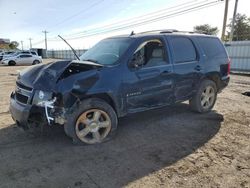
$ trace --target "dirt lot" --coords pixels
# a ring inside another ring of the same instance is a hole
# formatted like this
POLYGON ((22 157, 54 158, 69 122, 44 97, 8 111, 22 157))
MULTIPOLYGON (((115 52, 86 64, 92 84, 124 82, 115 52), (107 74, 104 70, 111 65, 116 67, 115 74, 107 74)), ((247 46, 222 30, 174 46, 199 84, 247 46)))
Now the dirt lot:
POLYGON ((85 187, 156 187, 250 187, 250 97, 244 96, 240 93, 250 90, 250 77, 232 75, 229 87, 220 94, 214 111, 210 113, 201 115, 191 112, 187 104, 183 103, 176 106, 141 113, 120 119, 118 133, 115 139, 103 144, 92 146, 76 146, 72 144, 70 139, 65 136, 61 127, 50 128, 43 137, 37 132, 26 132, 16 127, 8 112, 9 96, 15 85, 16 71, 26 67, 6 67, 0 66, 0 73, 0 187, 85 187))

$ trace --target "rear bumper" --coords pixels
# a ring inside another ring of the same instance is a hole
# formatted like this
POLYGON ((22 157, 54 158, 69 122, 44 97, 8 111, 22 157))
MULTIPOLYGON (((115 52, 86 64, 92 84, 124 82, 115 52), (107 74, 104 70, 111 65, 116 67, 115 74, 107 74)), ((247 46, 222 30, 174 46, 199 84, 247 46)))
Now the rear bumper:
POLYGON ((225 76, 224 78, 223 76, 218 84, 218 92, 221 92, 224 88, 228 86, 230 79, 230 77, 229 76, 225 76))
POLYGON ((10 99, 10 105, 9 109, 12 117, 14 121, 15 121, 17 125, 25 129, 27 129, 29 128, 28 123, 28 119, 30 114, 31 106, 32 105, 26 105, 28 104, 23 105, 23 104, 17 102, 14 98, 13 94, 12 92, 10 99))

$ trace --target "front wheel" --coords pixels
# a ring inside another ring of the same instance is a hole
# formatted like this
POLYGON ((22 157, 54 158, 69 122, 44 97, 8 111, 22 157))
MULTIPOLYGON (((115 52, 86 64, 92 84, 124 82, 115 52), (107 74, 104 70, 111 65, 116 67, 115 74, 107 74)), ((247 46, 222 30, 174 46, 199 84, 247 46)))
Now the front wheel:
POLYGON ((39 64, 41 62, 37 60, 34 60, 32 64, 33 65, 39 64))
POLYGON ((197 92, 194 96, 189 102, 192 109, 200 113, 205 113, 211 111, 216 101, 217 97, 217 90, 216 85, 213 81, 209 80, 204 80, 201 84, 197 92))
POLYGON ((76 107, 73 113, 69 117, 66 124, 64 126, 65 133, 72 138, 75 143, 95 144, 104 142, 108 140, 115 134, 117 127, 117 122, 118 122, 116 113, 110 105, 104 101, 100 99, 89 99, 82 101, 80 105, 76 107))

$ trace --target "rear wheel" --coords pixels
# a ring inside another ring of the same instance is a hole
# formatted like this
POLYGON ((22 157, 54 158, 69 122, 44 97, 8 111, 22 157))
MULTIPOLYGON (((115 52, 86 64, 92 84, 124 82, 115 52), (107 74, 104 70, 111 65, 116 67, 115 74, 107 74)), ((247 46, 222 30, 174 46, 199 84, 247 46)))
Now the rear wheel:
POLYGON ((213 81, 209 80, 205 80, 201 83, 200 87, 194 97, 189 101, 191 108, 195 111, 202 113, 209 112, 213 107, 216 101, 217 95, 217 90, 216 85, 213 81))
POLYGON ((14 61, 9 61, 8 65, 11 66, 17 65, 16 64, 16 62, 14 61))
POLYGON ((115 112, 111 106, 104 101, 99 99, 87 99, 82 102, 79 107, 74 110, 73 114, 69 115, 68 121, 64 126, 65 133, 72 138, 75 143, 95 144, 104 142, 108 140, 115 134, 117 127, 117 117, 115 112))

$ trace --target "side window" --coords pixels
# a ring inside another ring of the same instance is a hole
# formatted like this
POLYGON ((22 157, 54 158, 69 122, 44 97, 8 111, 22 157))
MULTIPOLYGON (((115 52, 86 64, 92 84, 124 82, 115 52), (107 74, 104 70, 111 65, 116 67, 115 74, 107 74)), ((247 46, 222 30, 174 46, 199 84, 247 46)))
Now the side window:
POLYGON ((25 58, 25 55, 19 55, 20 58, 25 58))
POLYGON ((171 39, 172 43, 174 56, 174 62, 176 63, 189 62, 197 60, 197 57, 196 50, 192 42, 189 38, 183 37, 174 37, 171 39))
POLYGON ((133 58, 134 61, 136 61, 136 67, 152 67, 156 66, 165 65, 167 64, 167 60, 166 51, 163 44, 160 39, 154 39, 156 40, 151 40, 143 42, 137 49, 134 53, 133 58))
POLYGON ((220 57, 227 57, 227 55, 225 49, 223 45, 218 38, 204 37, 199 37, 198 40, 201 46, 204 51, 205 55, 209 58, 220 57))

